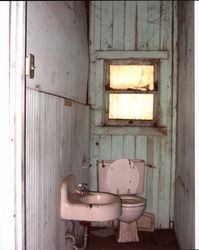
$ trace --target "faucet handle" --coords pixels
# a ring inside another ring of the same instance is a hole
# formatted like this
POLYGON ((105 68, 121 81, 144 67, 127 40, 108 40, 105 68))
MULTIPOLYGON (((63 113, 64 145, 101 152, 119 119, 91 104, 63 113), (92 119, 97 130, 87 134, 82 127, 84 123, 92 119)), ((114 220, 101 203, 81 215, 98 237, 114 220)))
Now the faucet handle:
POLYGON ((87 183, 79 183, 78 186, 78 187, 82 188, 80 187, 84 187, 88 185, 87 183))
POLYGON ((85 183, 80 183, 79 182, 78 187, 81 191, 87 191, 89 190, 85 187, 89 184, 85 183))

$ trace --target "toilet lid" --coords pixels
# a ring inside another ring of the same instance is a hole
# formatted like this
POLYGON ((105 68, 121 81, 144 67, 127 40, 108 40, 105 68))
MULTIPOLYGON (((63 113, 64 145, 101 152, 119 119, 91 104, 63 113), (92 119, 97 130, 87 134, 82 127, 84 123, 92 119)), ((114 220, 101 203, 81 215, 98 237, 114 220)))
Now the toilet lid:
POLYGON ((136 194, 140 181, 140 175, 137 166, 131 161, 127 159, 118 159, 120 160, 113 161, 113 162, 110 166, 107 172, 107 186, 109 191, 116 194, 126 194, 130 193, 132 194, 136 194))
POLYGON ((142 206, 146 204, 146 199, 143 198, 143 197, 132 195, 120 195, 120 197, 122 200, 122 205, 123 207, 127 207, 142 206))

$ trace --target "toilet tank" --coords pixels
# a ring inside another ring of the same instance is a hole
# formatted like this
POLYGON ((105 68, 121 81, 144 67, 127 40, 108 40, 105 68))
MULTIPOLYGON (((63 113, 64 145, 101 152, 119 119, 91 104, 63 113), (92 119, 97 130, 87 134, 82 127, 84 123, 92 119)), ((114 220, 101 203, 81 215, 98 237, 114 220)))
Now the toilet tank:
POLYGON ((144 172, 145 162, 146 161, 137 159, 135 160, 123 159, 119 159, 114 161, 108 160, 106 160, 98 161, 98 191, 103 192, 108 192, 116 194, 139 194, 143 193, 144 189, 144 172))

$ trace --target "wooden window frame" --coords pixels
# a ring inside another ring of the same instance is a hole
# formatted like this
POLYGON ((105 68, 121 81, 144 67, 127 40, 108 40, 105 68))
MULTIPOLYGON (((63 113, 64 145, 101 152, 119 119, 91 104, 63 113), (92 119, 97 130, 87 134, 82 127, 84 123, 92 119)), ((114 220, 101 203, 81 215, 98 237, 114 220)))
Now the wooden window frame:
POLYGON ((103 119, 104 119, 104 125, 109 126, 128 126, 151 127, 155 127, 157 126, 158 118, 159 97, 160 81, 160 60, 156 59, 119 59, 115 59, 113 60, 105 60, 104 63, 104 84, 105 92, 104 99, 105 107, 103 119), (132 94, 154 94, 153 113, 153 120, 148 120, 126 119, 110 119, 109 116, 109 94, 121 94, 125 93, 132 94), (110 86, 110 65, 153 65, 154 67, 154 90, 143 91, 139 90, 131 90, 111 89, 110 86))

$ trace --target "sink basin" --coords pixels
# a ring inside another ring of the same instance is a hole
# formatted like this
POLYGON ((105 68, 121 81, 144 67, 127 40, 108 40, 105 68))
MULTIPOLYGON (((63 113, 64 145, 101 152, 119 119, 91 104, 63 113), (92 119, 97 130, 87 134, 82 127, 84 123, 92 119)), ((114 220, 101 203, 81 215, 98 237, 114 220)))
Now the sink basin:
POLYGON ((91 192, 92 193, 84 194, 83 195, 79 197, 79 200, 83 203, 87 204, 100 205, 110 204, 114 202, 116 198, 115 195, 114 195, 107 193, 91 192))
POLYGON ((121 202, 120 198, 116 195, 108 193, 96 192, 87 192, 82 194, 77 192, 77 184, 76 179, 74 175, 68 175, 63 181, 61 187, 61 218, 67 220, 90 221, 106 221, 113 220, 120 217, 121 213, 121 202))

